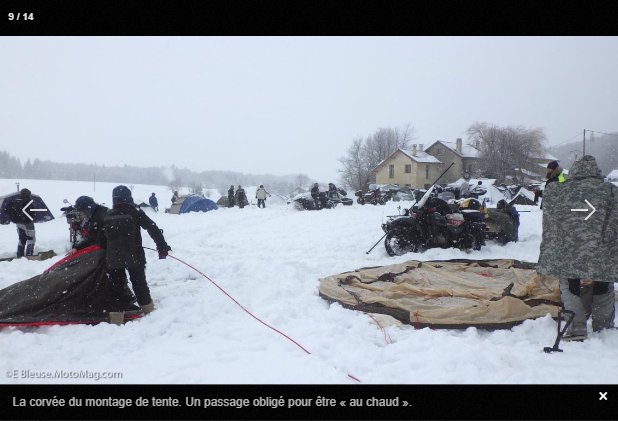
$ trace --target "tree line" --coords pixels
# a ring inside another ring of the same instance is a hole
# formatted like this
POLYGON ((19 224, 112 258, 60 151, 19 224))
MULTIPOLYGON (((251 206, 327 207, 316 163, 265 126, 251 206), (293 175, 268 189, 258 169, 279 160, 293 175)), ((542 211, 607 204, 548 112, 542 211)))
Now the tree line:
POLYGON ((270 193, 288 195, 298 186, 299 177, 307 185, 311 179, 306 175, 302 174, 280 176, 268 174, 247 174, 231 171, 206 171, 198 172, 187 169, 180 169, 173 165, 169 167, 139 167, 127 165, 121 166, 110 166, 93 164, 73 163, 59 163, 41 159, 27 160, 23 166, 19 159, 11 156, 8 152, 1 151, 0 156, 0 178, 7 178, 78 181, 89 181, 134 184, 165 185, 172 189, 187 187, 196 193, 206 189, 216 189, 226 195, 230 185, 255 185, 264 184, 270 193))

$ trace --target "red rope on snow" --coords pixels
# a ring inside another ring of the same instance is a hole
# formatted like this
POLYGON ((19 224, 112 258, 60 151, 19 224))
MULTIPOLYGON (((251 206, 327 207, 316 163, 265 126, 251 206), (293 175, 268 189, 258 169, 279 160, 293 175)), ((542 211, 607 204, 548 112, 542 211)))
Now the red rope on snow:
MULTIPOLYGON (((245 308, 237 301, 216 283, 214 281, 197 269, 189 264, 169 254, 167 256, 172 258, 189 267, 197 272, 207 279, 229 298, 241 308, 248 314, 252 317, 259 322, 283 336, 292 342, 308 354, 312 354, 303 347, 297 342, 285 334, 273 327, 264 322, 258 318, 245 308)), ((361 381, 355 377, 347 373, 347 376, 361 383, 361 381)), ((158 250, 146 247, 143 248, 157 252, 158 250)))
POLYGON ((372 318, 382 331, 384 333, 385 341, 388 344, 392 344, 392 340, 390 336, 386 331, 382 325, 371 315, 367 313, 363 313, 365 314, 371 318, 372 318), (387 338, 388 336, 388 340, 387 338))

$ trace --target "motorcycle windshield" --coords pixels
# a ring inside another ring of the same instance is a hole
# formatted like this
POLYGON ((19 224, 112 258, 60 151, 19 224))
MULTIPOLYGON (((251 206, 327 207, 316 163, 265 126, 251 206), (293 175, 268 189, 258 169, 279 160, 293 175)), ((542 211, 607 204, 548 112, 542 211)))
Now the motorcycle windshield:
POLYGON ((431 195, 432 192, 435 187, 435 185, 430 187, 417 204, 419 208, 423 207, 431 195))

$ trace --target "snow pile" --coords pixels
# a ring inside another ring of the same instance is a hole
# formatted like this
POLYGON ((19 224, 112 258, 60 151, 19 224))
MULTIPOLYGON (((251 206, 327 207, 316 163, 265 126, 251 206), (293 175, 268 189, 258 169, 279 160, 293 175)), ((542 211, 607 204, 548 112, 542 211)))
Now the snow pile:
MULTIPOLYGON (((390 264, 412 259, 429 260, 460 258, 512 258, 536 262, 539 253, 542 213, 535 207, 518 206, 518 210, 531 210, 521 214, 520 241, 503 247, 492 243, 480 251, 468 254, 454 249, 434 249, 422 254, 390 258, 380 243, 369 256, 365 253, 383 234, 380 225, 387 215, 397 214, 397 207, 410 204, 389 202, 384 206, 339 206, 335 209, 299 213, 290 206, 270 206, 266 207, 224 208, 212 212, 175 215, 149 211, 173 249, 171 254, 202 271, 254 315, 294 339, 312 353, 308 355, 290 341, 250 317, 215 286, 193 270, 172 259, 158 260, 155 252, 147 251, 147 278, 157 309, 145 318, 122 326, 103 324, 95 326, 54 326, 35 328, 5 328, 0 330, 0 372, 29 369, 34 371, 77 370, 122 372, 122 379, 32 379, 0 377, 2 383, 254 383, 301 384, 352 383, 348 373, 367 383, 417 384, 436 383, 615 383, 618 364, 614 350, 618 348, 618 331, 591 333, 587 343, 562 343, 563 354, 545 355, 541 349, 554 343, 557 324, 549 317, 527 322, 510 330, 488 332, 471 329, 463 331, 386 327, 393 343, 387 344, 382 333, 369 316, 324 302, 317 294, 319 278, 357 268, 390 264)), ((58 219, 37 226, 37 250, 54 249, 61 256, 40 262, 21 259, 0 263, 0 289, 36 275, 60 259, 69 248, 68 226, 58 210, 64 197, 72 202, 80 195, 90 195, 100 202, 111 203, 111 190, 117 184, 97 183, 95 192, 91 182, 30 181, 21 184, 42 197, 58 219)), ((134 197, 147 198, 155 191, 161 209, 169 206, 171 193, 165 186, 133 186, 134 197)), ((14 225, 0 226, 0 256, 11 256, 15 252, 17 237, 14 225)), ((15 180, 0 180, 0 195, 15 190, 15 180)), ((154 248, 154 243, 144 231, 144 246, 154 248)), ((248 198, 255 197, 255 190, 247 189, 248 198)))

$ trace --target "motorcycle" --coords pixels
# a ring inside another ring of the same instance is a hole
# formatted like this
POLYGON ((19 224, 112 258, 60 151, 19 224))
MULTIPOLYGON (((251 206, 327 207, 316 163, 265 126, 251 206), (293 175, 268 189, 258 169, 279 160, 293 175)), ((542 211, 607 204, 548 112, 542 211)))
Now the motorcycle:
POLYGON ((375 205, 379 204, 384 206, 390 198, 389 194, 382 195, 382 194, 379 188, 377 188, 363 194, 362 189, 354 193, 358 197, 356 202, 362 205, 368 203, 375 205))
POLYGON ((345 197, 348 193, 342 189, 337 189, 335 190, 330 190, 326 192, 329 200, 335 204, 341 204, 345 206, 350 206, 353 204, 353 200, 349 198, 345 197))
POLYGON ((70 205, 59 209, 63 212, 63 216, 65 216, 69 225, 70 238, 71 246, 74 248, 77 243, 82 239, 82 227, 85 221, 82 217, 79 211, 76 210, 73 205, 72 206, 65 198, 62 202, 70 205))
POLYGON ((482 222, 476 220, 472 215, 467 217, 458 209, 457 205, 450 205, 442 199, 431 195, 433 189, 430 189, 417 204, 410 209, 405 209, 403 215, 389 216, 389 220, 381 227, 386 234, 384 243, 387 253, 391 256, 402 255, 408 252, 418 252, 422 250, 435 247, 480 250, 484 243, 483 231, 484 227, 482 222))
POLYGON ((320 192, 317 200, 314 200, 310 193, 302 193, 298 195, 293 198, 294 206, 299 210, 311 210, 332 209, 337 206, 338 202, 330 199, 326 192, 320 192))

